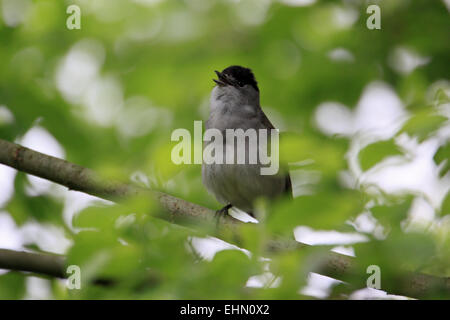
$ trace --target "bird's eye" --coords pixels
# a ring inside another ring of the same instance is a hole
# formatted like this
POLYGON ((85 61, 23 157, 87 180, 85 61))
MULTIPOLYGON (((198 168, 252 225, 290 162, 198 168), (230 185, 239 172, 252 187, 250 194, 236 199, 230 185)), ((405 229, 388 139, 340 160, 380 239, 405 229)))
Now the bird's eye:
POLYGON ((240 81, 238 81, 238 85, 241 87, 243 87, 244 83, 240 81))

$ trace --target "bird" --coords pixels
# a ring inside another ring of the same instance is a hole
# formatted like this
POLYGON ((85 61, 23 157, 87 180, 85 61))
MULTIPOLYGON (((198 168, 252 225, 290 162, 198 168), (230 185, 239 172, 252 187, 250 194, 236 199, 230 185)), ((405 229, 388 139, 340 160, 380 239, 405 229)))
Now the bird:
MULTIPOLYGON (((276 175, 262 175, 260 170, 263 165, 258 157, 257 163, 251 163, 247 153, 245 163, 202 163, 202 182, 209 193, 226 206, 215 212, 220 216, 229 214, 229 208, 236 207, 255 218, 254 203, 259 198, 274 199, 284 194, 292 197, 292 187, 289 173, 279 171, 276 175)), ((260 103, 260 94, 258 84, 251 69, 236 65, 225 68, 222 72, 216 71, 218 79, 212 79, 216 84, 212 90, 210 98, 210 110, 209 117, 205 123, 205 129, 215 129, 220 131, 225 137, 227 129, 256 129, 267 129, 269 138, 271 130, 275 128, 262 110, 260 103)), ((230 146, 230 142, 226 138, 223 142, 223 158, 234 146, 236 152, 236 144, 230 146)), ((245 145, 246 151, 254 151, 264 147, 261 143, 258 135, 258 146, 245 145)), ((213 141, 203 143, 204 148, 213 141)))

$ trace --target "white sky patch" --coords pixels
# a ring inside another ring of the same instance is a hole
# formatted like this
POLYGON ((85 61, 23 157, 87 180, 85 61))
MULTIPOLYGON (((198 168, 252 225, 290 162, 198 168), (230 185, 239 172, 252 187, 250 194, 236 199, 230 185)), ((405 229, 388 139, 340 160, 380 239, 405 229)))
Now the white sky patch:
POLYGON ((348 136, 354 133, 354 117, 352 111, 346 106, 340 103, 336 102, 323 102, 316 108, 315 115, 315 120, 318 127, 322 132, 328 135, 332 135, 337 134, 341 135, 348 136))
POLYGON ((31 276, 26 277, 26 283, 27 293, 24 299, 27 300, 41 300, 52 299, 52 293, 50 284, 49 280, 31 276))
POLYGON ((443 1, 447 8, 450 13, 450 0, 443 0, 443 1))
POLYGON ((71 241, 65 237, 63 228, 53 225, 31 221, 28 222, 20 228, 21 236, 24 245, 34 243, 38 245, 40 249, 46 251, 55 253, 62 254, 66 253, 67 249, 72 245, 71 241))
POLYGON ((63 218, 67 226, 73 230, 72 223, 73 217, 78 213, 88 207, 96 204, 109 205, 114 204, 110 201, 109 201, 93 196, 81 192, 73 191, 69 191, 71 192, 66 192, 65 197, 63 213, 63 218))
MULTIPOLYGON (((65 151, 56 139, 44 128, 39 126, 36 126, 31 128, 19 142, 22 145, 39 152, 59 158, 65 159, 65 151)), ((59 193, 64 188, 49 181, 32 175, 26 175, 31 185, 27 189, 27 193, 34 196, 51 192, 54 193, 57 189, 59 193)))
POLYGON ((338 172, 338 180, 341 185, 346 188, 352 189, 356 187, 358 183, 358 182, 355 176, 351 174, 352 173, 348 170, 342 170, 338 172))
POLYGON ((246 283, 246 287, 259 288, 274 288, 278 287, 281 283, 281 278, 276 276, 270 272, 266 272, 262 274, 250 277, 246 283))
POLYGON ((319 129, 327 135, 332 135, 337 134, 347 136, 351 136, 357 133, 370 137, 375 137, 378 139, 389 139, 398 131, 406 120, 408 115, 401 101, 393 89, 385 83, 376 81, 366 86, 354 111, 350 110, 347 106, 337 102, 325 102, 320 104, 316 109, 315 115, 314 119, 319 129))
POLYGON ((333 248, 332 247, 331 251, 341 254, 349 256, 355 257, 355 251, 353 247, 339 246, 337 246, 333 248))
POLYGON ((435 219, 435 211, 431 205, 424 198, 420 197, 416 197, 413 202, 409 212, 406 220, 402 222, 402 226, 404 231, 409 232, 414 231, 423 232, 428 229, 429 226, 432 225, 435 219))
POLYGON ((28 244, 34 243, 38 245, 40 249, 50 252, 64 254, 72 243, 65 237, 63 228, 48 224, 44 224, 33 221, 28 222, 21 226, 17 226, 8 212, 0 212, 0 248, 15 250, 24 250, 24 246, 28 244))
POLYGON ((431 84, 428 88, 426 94, 427 101, 431 103, 431 102, 435 101, 437 92, 442 90, 449 98, 450 96, 450 81, 447 79, 439 79, 431 84))
POLYGON ((280 3, 290 6, 295 6, 299 7, 304 6, 308 6, 313 4, 316 3, 316 0, 279 0, 280 3))
POLYGON ((314 297, 321 299, 327 298, 329 295, 333 286, 343 282, 326 276, 311 272, 308 276, 307 285, 299 291, 300 293, 306 295, 314 297))
POLYGON ((359 14, 357 10, 350 7, 335 7, 333 13, 333 21, 336 26, 340 28, 348 28, 350 27, 358 20, 359 14))
POLYGON ((9 27, 16 27, 22 23, 26 18, 29 10, 31 6, 31 0, 3 0, 1 3, 1 7, 2 17, 5 24, 9 27))
MULTIPOLYGON (((207 238, 191 237, 188 240, 197 254, 202 258, 208 261, 212 261, 216 253, 225 250, 239 250, 246 254, 249 258, 251 254, 248 250, 243 249, 219 239, 210 237, 207 238)), ((264 268, 265 272, 259 275, 252 276, 247 280, 246 287, 259 288, 267 287, 272 288, 279 286, 281 282, 281 278, 276 276, 269 271, 269 266, 267 263, 264 268)), ((268 261, 270 260, 261 256, 260 261, 268 261)), ((189 247, 189 250, 193 249, 189 247)))
POLYGON ((103 77, 99 77, 92 81, 90 85, 86 90, 83 99, 83 115, 87 121, 91 121, 100 126, 107 127, 116 123, 117 119, 120 119, 120 111, 122 110, 124 101, 122 86, 120 82, 116 77, 110 75, 103 77))
POLYGON ((272 3, 271 0, 247 0, 245 1, 236 1, 236 5, 232 5, 236 15, 240 22, 244 24, 254 26, 262 24, 266 19, 269 8, 272 3))
POLYGON ((167 41, 181 43, 179 42, 191 40, 196 37, 201 33, 202 29, 200 25, 200 20, 196 18, 192 12, 179 10, 171 13, 164 22, 161 30, 162 34, 161 39, 167 41))
POLYGON ((352 244, 361 242, 365 242, 369 240, 367 236, 357 233, 345 233, 332 230, 315 230, 309 227, 305 226, 299 226, 294 229, 294 235, 296 241, 310 245, 341 245, 352 244))
POLYGON ((158 4, 164 0, 132 0, 133 2, 144 5, 149 6, 154 6, 154 5, 158 4))
POLYGON ((354 221, 349 222, 350 225, 354 226, 357 231, 360 232, 369 233, 373 232, 376 226, 377 222, 377 221, 372 215, 370 212, 365 212, 359 215, 358 215, 354 221))
POLYGON ((130 176, 130 180, 135 183, 145 187, 150 188, 151 187, 149 178, 147 174, 145 172, 138 170, 139 171, 134 171, 130 176))
POLYGON ((80 103, 85 92, 92 84, 98 75, 100 68, 103 64, 105 56, 105 52, 103 46, 96 40, 85 39, 80 41, 73 46, 72 47, 62 60, 56 72, 56 85, 66 101, 75 104, 80 103))
POLYGON ((373 82, 365 88, 356 108, 355 120, 354 121, 356 131, 361 132, 367 132, 380 138, 387 139, 393 136, 401 127, 406 120, 408 115, 401 101, 394 90, 389 86, 382 82, 373 82))
POLYGON ((223 250, 228 250, 232 249, 235 250, 239 250, 243 252, 250 257, 250 253, 248 250, 242 249, 236 246, 219 239, 210 237, 207 238, 191 237, 187 240, 190 241, 193 247, 197 253, 204 259, 209 261, 213 260, 216 253, 223 250))
POLYGON ((129 39, 135 41, 147 41, 157 36, 162 29, 164 20, 160 14, 155 14, 150 17, 146 15, 145 19, 130 20, 124 35, 124 37, 120 37, 116 42, 117 49, 127 49, 119 47, 123 45, 128 45, 125 39, 129 39))
POLYGON ((402 296, 396 295, 391 295, 386 293, 385 291, 379 290, 372 288, 365 288, 353 292, 349 297, 350 300, 372 300, 376 299, 385 300, 410 300, 410 298, 402 296))
POLYGON ((17 171, 5 165, 0 165, 0 191, 1 189, 0 196, 0 208, 4 207, 6 204, 11 198, 14 193, 14 181, 17 171))
POLYGON ((12 217, 6 212, 0 212, 0 248, 15 250, 22 249, 22 240, 20 235, 19 230, 12 217))
MULTIPOLYGON (((314 194, 315 190, 315 185, 320 181, 321 175, 320 171, 307 170, 299 169, 295 169, 290 171, 291 183, 292 181, 293 197, 297 197, 301 195, 307 195, 314 194)), ((301 164, 296 163, 299 165, 301 164)), ((314 162, 309 162, 312 163, 314 162)))
POLYGON ((448 178, 440 179, 438 169, 433 159, 433 156, 439 145, 437 139, 429 139, 418 145, 416 139, 405 136, 402 136, 408 141, 404 142, 404 146, 410 141, 416 141, 416 147, 411 160, 405 163, 388 165, 378 165, 363 174, 360 178, 361 183, 378 185, 384 191, 391 194, 400 194, 406 192, 420 192, 425 194, 434 208, 438 208, 450 188, 450 182, 448 178))
POLYGON ((428 64, 431 60, 431 58, 420 55, 414 51, 405 47, 396 47, 390 54, 388 59, 390 67, 396 71, 401 74, 406 75, 410 73, 418 67, 428 64))
POLYGON ((336 48, 328 52, 328 56, 331 60, 343 62, 354 62, 355 59, 353 54, 348 50, 343 48, 336 48))
POLYGON ((10 110, 5 106, 4 105, 0 105, 0 126, 7 124, 12 124, 14 121, 14 116, 10 110))
POLYGON ((115 123, 120 133, 126 137, 135 137, 144 135, 162 126, 165 127, 169 126, 172 122, 173 118, 173 113, 169 110, 165 108, 153 106, 147 98, 138 96, 136 97, 132 97, 126 100, 124 107, 120 112, 120 116, 115 118, 115 123))

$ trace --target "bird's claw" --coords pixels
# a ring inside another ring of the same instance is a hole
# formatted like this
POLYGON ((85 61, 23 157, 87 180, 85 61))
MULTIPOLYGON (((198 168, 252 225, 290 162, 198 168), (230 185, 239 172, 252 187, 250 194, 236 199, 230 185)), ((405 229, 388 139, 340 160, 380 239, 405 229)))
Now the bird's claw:
POLYGON ((219 221, 222 216, 226 216, 229 215, 229 210, 232 206, 232 204, 228 204, 219 210, 218 209, 215 213, 215 218, 219 221))

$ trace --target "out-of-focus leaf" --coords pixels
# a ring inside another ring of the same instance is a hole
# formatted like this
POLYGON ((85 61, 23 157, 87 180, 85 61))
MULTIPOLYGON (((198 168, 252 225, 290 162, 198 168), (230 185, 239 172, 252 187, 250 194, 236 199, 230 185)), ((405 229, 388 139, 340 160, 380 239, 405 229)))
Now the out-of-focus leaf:
POLYGON ((297 250, 284 252, 272 257, 272 262, 270 266, 270 272, 278 279, 272 279, 273 283, 281 282, 275 287, 260 293, 260 298, 271 299, 298 299, 298 292, 300 288, 306 285, 307 275, 311 266, 310 261, 306 261, 307 255, 303 250, 297 250))
POLYGON ((355 252, 358 259, 358 264, 365 269, 371 265, 376 265, 380 267, 382 279, 381 289, 385 290, 397 287, 401 284, 394 281, 408 276, 402 270, 412 271, 417 270, 425 266, 433 257, 436 253, 436 247, 431 235, 420 233, 392 233, 384 241, 372 241, 355 245, 355 252))
POLYGON ((15 194, 11 201, 7 204, 6 209, 12 216, 17 224, 20 225, 24 223, 29 219, 33 218, 40 222, 50 222, 56 224, 60 224, 63 222, 62 217, 63 204, 61 200, 49 195, 28 196, 25 191, 28 186, 26 175, 22 173, 16 175, 15 188, 15 194))
POLYGON ((329 229, 338 228, 344 224, 346 220, 362 212, 362 203, 361 194, 355 191, 349 190, 342 190, 334 192, 326 191, 311 195, 306 195, 300 196, 291 201, 284 201, 274 208, 273 214, 270 214, 267 220, 269 229, 275 232, 291 232, 295 226, 304 225, 319 229, 329 229))
POLYGON ((439 147, 433 158, 436 164, 441 165, 443 166, 440 170, 440 176, 443 177, 450 169, 450 142, 447 142, 447 143, 439 147))
POLYGON ((83 228, 96 228, 100 230, 106 230, 110 231, 114 229, 116 220, 118 219, 122 212, 116 208, 112 206, 104 207, 92 207, 92 206, 85 209, 76 215, 74 217, 72 223, 74 227, 83 228))
POLYGON ((441 206, 441 210, 440 210, 442 215, 446 215, 450 214, 450 192, 448 192, 443 201, 441 206))
POLYGON ((407 215, 412 203, 413 197, 409 196, 409 197, 397 199, 392 199, 389 204, 379 205, 374 206, 370 210, 375 218, 379 221, 382 225, 396 228, 400 228, 400 222, 405 219, 407 215))
POLYGON ((26 278, 23 274, 16 272, 9 272, 0 276, 0 300, 13 299, 23 299, 26 292, 26 287, 25 278, 26 278))
POLYGON ((112 234, 108 232, 83 231, 76 236, 74 246, 70 249, 68 257, 68 264, 80 266, 83 279, 102 278, 125 276, 131 274, 138 267, 140 259, 140 254, 138 249, 134 246, 130 244, 123 244, 112 234))
POLYGON ((334 174, 337 170, 342 169, 345 165, 345 158, 346 144, 340 139, 319 137, 309 134, 301 135, 289 133, 280 135, 280 162, 283 164, 291 163, 295 167, 297 162, 306 169, 310 169, 319 170, 325 174, 334 174))
POLYGON ((131 224, 138 219, 150 215, 156 211, 157 205, 152 197, 144 196, 137 196, 125 200, 119 204, 96 206, 90 206, 75 215, 72 222, 74 227, 83 228, 95 228, 99 230, 111 231, 129 226, 131 224))
POLYGON ((406 123, 400 132, 405 132, 412 136, 418 137, 419 141, 423 141, 429 137, 431 133, 432 133, 439 129, 442 124, 449 120, 445 116, 435 114, 433 111, 434 110, 426 109, 418 112, 411 117, 406 123))
MULTIPOLYGON (((216 254, 211 262, 211 268, 210 273, 211 279, 220 279, 217 283, 224 288, 229 287, 232 291, 236 284, 241 283, 243 286, 254 270, 253 265, 250 258, 245 254, 238 250, 222 250, 216 254)), ((230 296, 234 295, 230 292, 229 292, 230 296)))
POLYGON ((365 171, 369 169, 387 157, 392 156, 399 155, 403 154, 402 153, 399 148, 392 139, 391 140, 381 141, 370 144, 361 150, 358 155, 360 164, 363 171, 365 171))

